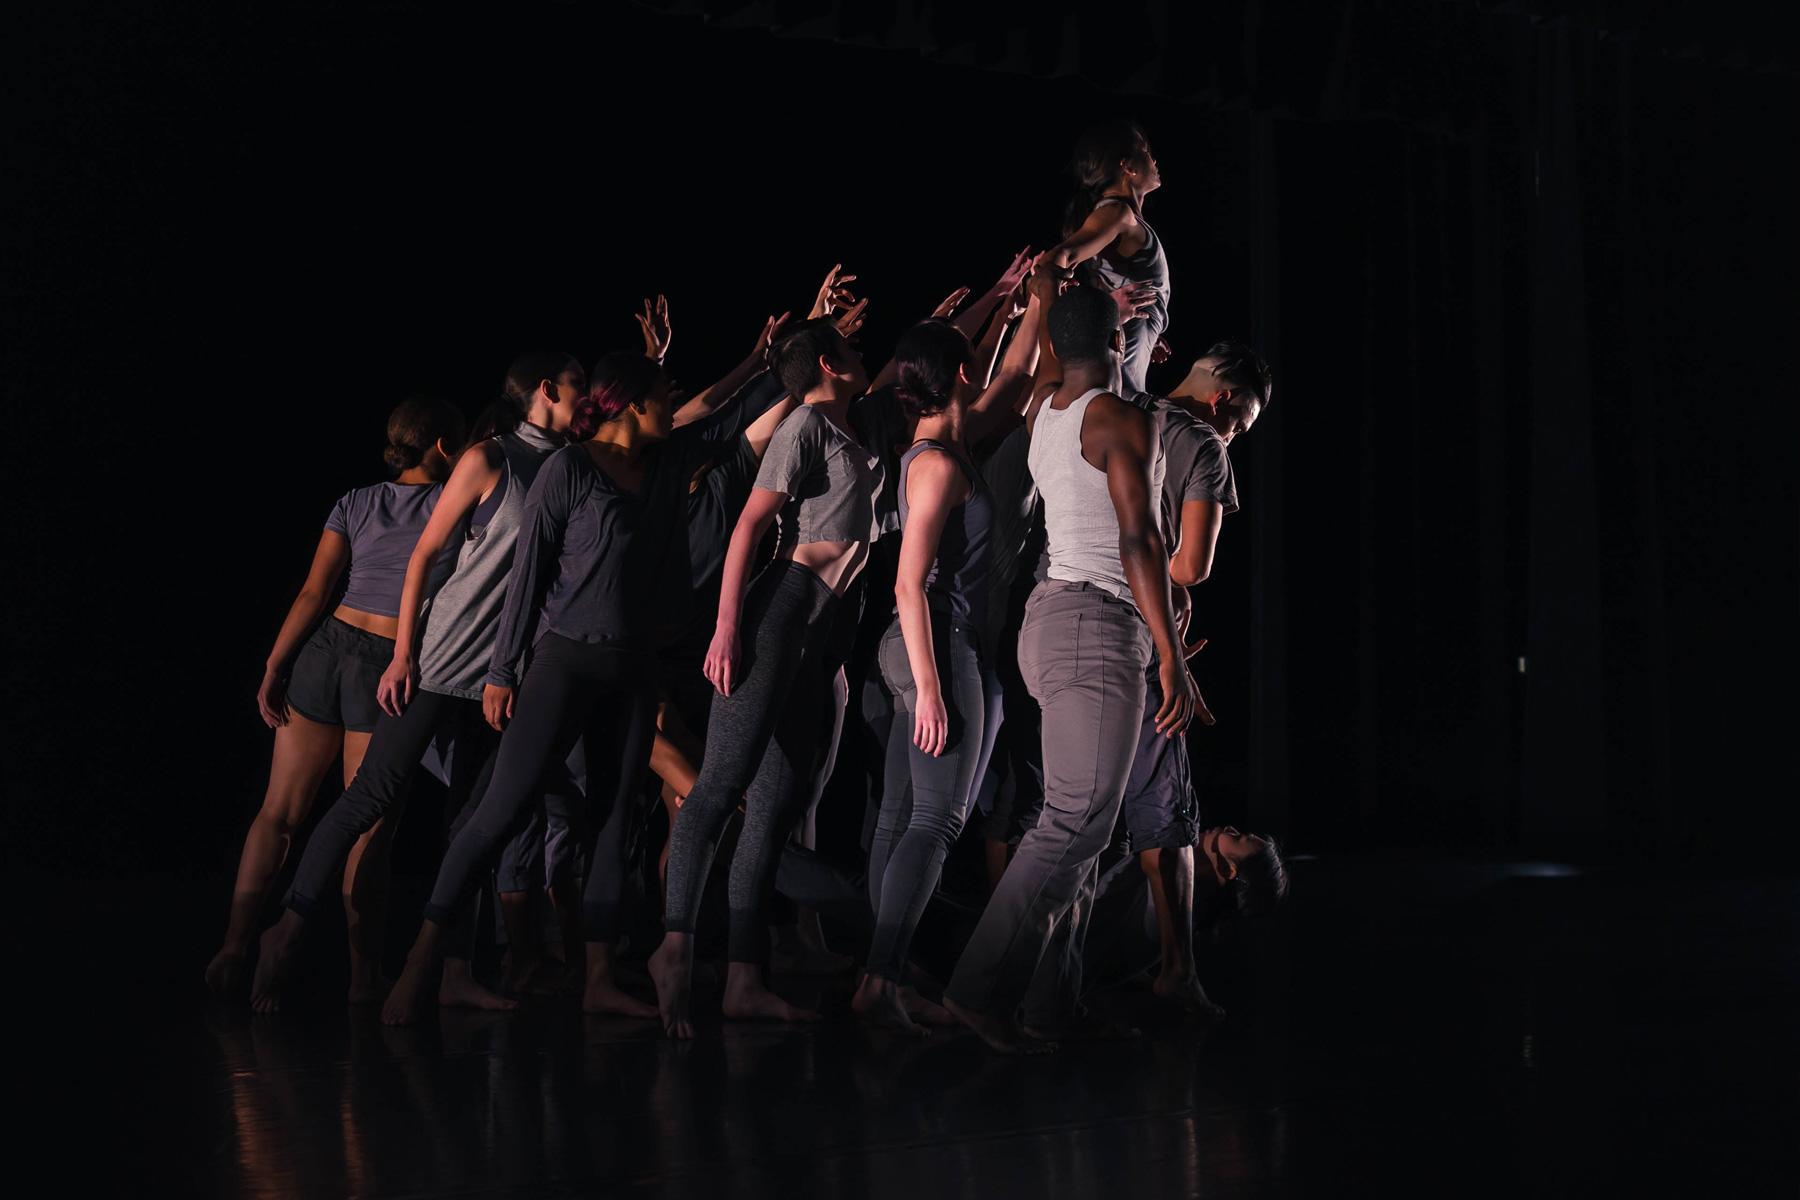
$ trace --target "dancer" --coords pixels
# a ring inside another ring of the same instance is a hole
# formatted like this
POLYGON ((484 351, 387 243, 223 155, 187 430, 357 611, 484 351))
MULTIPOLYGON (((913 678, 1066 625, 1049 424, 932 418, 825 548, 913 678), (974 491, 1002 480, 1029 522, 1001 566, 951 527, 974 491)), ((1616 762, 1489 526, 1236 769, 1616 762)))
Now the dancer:
MULTIPOLYGON (((244 842, 223 943, 205 971, 205 979, 216 995, 236 994, 266 896, 334 758, 341 756, 346 783, 355 775, 377 719, 376 684, 391 654, 406 556, 431 513, 464 439, 463 417, 447 402, 421 399, 401 402, 388 417, 385 462, 398 473, 394 481, 356 489, 340 498, 329 516, 305 583, 277 634, 256 699, 263 720, 276 734, 267 792, 244 842), (324 607, 347 570, 348 578, 341 603, 326 617, 324 607)), ((373 998, 379 973, 380 887, 357 886, 357 875, 367 872, 379 879, 384 848, 371 830, 350 851, 343 898, 350 929, 352 1003, 373 998)))
MULTIPOLYGON (((1042 309, 1033 303, 996 380, 978 395, 976 353, 964 333, 943 320, 926 320, 907 333, 896 350, 899 395, 916 425, 914 442, 899 462, 898 501, 902 538, 896 585, 896 614, 879 648, 880 669, 898 707, 888 737, 883 797, 870 847, 869 886, 875 925, 864 973, 851 1007, 871 1023, 914 1034, 926 1032, 913 1022, 900 986, 911 938, 967 815, 974 782, 982 772, 1000 722, 998 678, 989 667, 993 651, 982 636, 989 613, 988 580, 995 570, 990 548, 996 522, 995 504, 967 448, 985 436, 997 413, 1016 418, 1017 402, 1028 395, 1042 309)), ((915 1000, 911 1008, 943 1022, 949 1014, 915 1000)))
POLYGON ((851 401, 868 386, 863 364, 842 333, 826 319, 803 322, 781 340, 773 357, 784 386, 805 405, 783 420, 767 450, 755 485, 733 532, 722 574, 718 620, 703 670, 716 689, 699 776, 674 826, 668 869, 664 940, 649 962, 665 1030, 675 1038, 692 1037, 689 1009, 696 915, 718 838, 741 796, 747 813, 730 874, 730 959, 723 1012, 731 1019, 813 1020, 816 1016, 770 993, 763 978, 768 946, 765 912, 782 845, 796 820, 815 758, 821 714, 789 697, 826 697, 824 661, 835 608, 867 559, 874 518, 872 500, 881 478, 881 463, 854 439, 845 419, 851 401), (778 527, 776 558, 744 596, 754 550, 771 524, 778 527))
POLYGON ((1041 708, 1045 795, 1038 823, 1022 838, 945 991, 945 1006, 997 1051, 1020 1052, 1055 1048, 1021 1035, 1013 1014, 1025 997, 1054 928, 1066 923, 1070 952, 1049 966, 1058 988, 1079 991, 1081 928, 1094 886, 1096 861, 1111 835, 1134 751, 1144 697, 1142 677, 1153 644, 1162 657, 1163 702, 1154 722, 1163 736, 1180 736, 1193 713, 1198 696, 1177 647, 1157 498, 1164 472, 1160 447, 1148 415, 1111 393, 1118 367, 1117 309, 1108 293, 1080 286, 1054 297, 1055 282, 1041 272, 1032 290, 1048 308, 1045 377, 1027 414, 1030 466, 1043 499, 1048 553, 1047 578, 1034 589, 1019 637, 1021 672, 1041 708))
MULTIPOLYGON (((1236 342, 1219 342, 1193 364, 1186 378, 1166 397, 1144 396, 1157 422, 1167 467, 1161 503, 1164 526, 1172 532, 1170 571, 1183 637, 1191 607, 1186 589, 1209 578, 1223 517, 1239 507, 1227 448, 1232 438, 1250 429, 1268 398, 1270 370, 1252 350, 1236 342)), ((1199 835, 1199 815, 1185 738, 1163 739, 1147 719, 1140 726, 1137 751, 1121 807, 1120 821, 1147 881, 1156 912, 1161 950, 1160 969, 1153 986, 1155 994, 1215 1020, 1224 1013, 1206 997, 1195 972, 1193 947, 1195 870, 1194 847, 1199 835)), ((1145 675, 1147 713, 1160 707, 1159 660, 1154 654, 1145 675)), ((1204 643, 1203 638, 1183 652, 1191 657, 1204 643)))
POLYGON ((384 1024, 405 1024, 416 1020, 445 948, 445 933, 479 874, 525 818, 541 777, 565 758, 579 737, 586 740, 589 803, 599 810, 582 902, 587 948, 584 1012, 653 1017, 657 1011, 621 989, 613 978, 613 950, 620 928, 624 841, 632 795, 648 760, 653 733, 655 681, 652 651, 659 619, 657 605, 678 592, 686 572, 684 495, 711 438, 738 431, 724 411, 675 430, 667 379, 656 361, 631 353, 603 357, 588 377, 594 428, 584 441, 551 454, 528 493, 499 630, 483 689, 483 710, 491 726, 505 730, 486 795, 449 847, 425 912, 425 921, 382 1012, 384 1024))
POLYGON ((1082 280, 1106 292, 1125 291, 1135 314, 1123 325, 1122 397, 1129 401, 1145 390, 1147 370, 1152 361, 1162 362, 1168 351, 1162 339, 1169 324, 1170 283, 1168 261, 1161 242, 1142 214, 1146 198, 1161 186, 1160 170, 1143 131, 1134 123, 1122 122, 1095 127, 1078 142, 1073 162, 1078 188, 1065 215, 1065 240, 1045 253, 1041 261, 1064 271, 1080 266, 1082 280))
MULTIPOLYGON (((586 389, 586 374, 571 356, 553 351, 520 355, 507 370, 499 399, 483 417, 479 440, 461 457, 432 515, 412 547, 399 600, 395 639, 377 687, 381 712, 367 754, 342 795, 321 818, 300 859, 282 918, 263 937, 251 1002, 258 1011, 276 1011, 287 967, 307 920, 319 913, 327 890, 359 838, 386 820, 390 833, 421 757, 433 741, 449 733, 456 738, 450 773, 450 812, 459 812, 492 748, 495 736, 481 716, 481 686, 493 653, 529 489, 546 459, 560 447, 586 389), (454 544, 456 552, 453 571, 434 595, 428 592, 441 558, 454 544)), ((439 1003, 495 1009, 513 1004, 474 982, 465 962, 446 972, 439 1003)))

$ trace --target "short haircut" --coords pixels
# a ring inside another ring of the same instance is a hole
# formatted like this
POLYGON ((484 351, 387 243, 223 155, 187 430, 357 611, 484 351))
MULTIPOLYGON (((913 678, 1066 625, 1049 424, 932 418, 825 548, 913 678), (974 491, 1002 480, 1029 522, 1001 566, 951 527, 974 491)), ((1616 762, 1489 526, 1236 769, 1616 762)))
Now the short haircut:
POLYGON ((1271 838, 1264 838, 1264 850, 1238 864, 1237 876, 1232 885, 1237 913, 1246 917, 1260 916, 1272 911, 1288 891, 1288 878, 1278 844, 1271 838))
POLYGON ((1227 339, 1215 343, 1201 357, 1215 360, 1213 374, 1236 390, 1246 391, 1255 396, 1260 406, 1267 406, 1272 390, 1272 372, 1267 363, 1247 344, 1235 340, 1227 339))
POLYGON ((819 386, 824 377, 819 361, 822 357, 836 364, 844 363, 849 346, 829 318, 817 318, 801 322, 784 333, 771 350, 772 367, 788 393, 801 400, 819 386))
POLYGON ((1052 346, 1058 359, 1064 362, 1096 362, 1105 360, 1111 349, 1112 337, 1118 326, 1118 307, 1110 295, 1093 287, 1078 285, 1061 294, 1051 305, 1047 319, 1047 326, 1052 346))

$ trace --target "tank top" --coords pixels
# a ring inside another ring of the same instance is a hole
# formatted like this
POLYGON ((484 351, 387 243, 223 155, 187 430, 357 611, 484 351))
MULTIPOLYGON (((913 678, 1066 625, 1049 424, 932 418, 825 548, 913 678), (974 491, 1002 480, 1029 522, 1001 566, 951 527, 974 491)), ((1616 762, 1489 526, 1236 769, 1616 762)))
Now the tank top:
POLYGON ((1148 283, 1156 286, 1157 304, 1137 319, 1149 321, 1158 334, 1168 327, 1168 308, 1170 297, 1170 282, 1168 262, 1159 238, 1135 204, 1123 197, 1105 197, 1097 204, 1116 203, 1127 205, 1137 217, 1146 242, 1135 254, 1125 255, 1119 252, 1116 241, 1086 264, 1091 284, 1109 292, 1130 284, 1148 283))
POLYGON ((960 622, 973 624, 984 621, 988 605, 987 590, 992 568, 990 549, 994 524, 993 499, 983 479, 972 463, 945 443, 924 438, 914 443, 900 459, 898 506, 903 531, 909 510, 906 491, 912 462, 925 450, 939 450, 952 456, 968 479, 971 490, 967 499, 950 511, 924 585, 929 606, 960 622))
POLYGON ((497 505, 482 504, 472 516, 448 579, 426 605, 418 663, 421 688, 439 694, 480 699, 505 601, 525 498, 544 460, 565 443, 562 437, 523 422, 514 430, 496 439, 504 457, 495 490, 500 496, 497 505))
MULTIPOLYGON (((1085 414, 1093 398, 1107 389, 1092 388, 1059 412, 1046 400, 1037 411, 1027 458, 1043 502, 1048 561, 1047 574, 1050 579, 1091 584, 1135 605, 1119 556, 1119 526, 1104 472, 1096 468, 1081 455, 1081 433, 1085 414)), ((1166 468, 1161 441, 1152 433, 1151 504, 1152 518, 1161 529, 1159 500, 1166 468)))

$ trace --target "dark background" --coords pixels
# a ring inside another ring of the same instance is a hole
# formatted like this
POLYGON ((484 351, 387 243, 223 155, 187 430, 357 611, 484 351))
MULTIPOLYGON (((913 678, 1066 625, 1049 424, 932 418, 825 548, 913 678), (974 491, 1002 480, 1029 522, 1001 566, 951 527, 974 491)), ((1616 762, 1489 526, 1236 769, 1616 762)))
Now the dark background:
POLYGON ((1787 867, 1796 820, 1791 724, 1797 553, 1789 347, 1795 307, 1792 37, 1748 4, 1631 6, 1436 2, 1162 5, 718 4, 306 5, 65 5, 13 40, 6 111, 7 387, 13 411, 6 558, 8 860, 72 876, 224 875, 265 781, 270 738, 253 707, 260 666, 335 497, 378 477, 385 412, 407 393, 438 393, 476 411, 520 348, 551 344, 584 357, 637 344, 632 307, 661 290, 674 306, 676 376, 701 387, 747 351, 765 314, 805 307, 825 268, 843 261, 874 303, 863 347, 875 366, 901 328, 959 283, 983 289, 1019 247, 1053 241, 1073 135, 1090 118, 1130 113, 1147 126, 1167 179, 1148 209, 1172 256, 1174 361, 1151 377, 1165 386, 1216 336, 1247 337, 1275 364, 1275 403, 1233 454, 1245 511, 1227 520, 1214 577, 1200 592, 1201 682, 1220 724, 1193 737, 1207 815, 1275 831, 1298 853, 1380 850, 1672 860, 1688 870, 1787 867))

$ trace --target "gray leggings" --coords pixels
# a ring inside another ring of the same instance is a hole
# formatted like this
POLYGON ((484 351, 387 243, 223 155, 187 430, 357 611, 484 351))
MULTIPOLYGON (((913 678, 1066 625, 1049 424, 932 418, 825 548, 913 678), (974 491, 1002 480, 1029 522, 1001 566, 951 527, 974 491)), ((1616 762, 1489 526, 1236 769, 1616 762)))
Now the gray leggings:
POLYGON ((806 806, 822 723, 817 699, 830 695, 824 684, 829 639, 837 598, 810 568, 778 561, 759 575, 750 588, 742 626, 740 676, 730 695, 713 698, 702 762, 696 784, 676 816, 671 833, 664 924, 670 932, 692 933, 710 866, 722 831, 741 797, 746 815, 729 876, 729 957, 732 962, 763 963, 768 955, 767 911, 783 844, 806 806))
POLYGON ((895 698, 895 713, 888 737, 882 801, 870 847, 869 891, 876 922, 866 962, 868 974, 899 982, 915 928, 938 882, 945 859, 960 834, 969 809, 975 780, 993 741, 987 680, 998 690, 998 678, 984 672, 976 648, 976 630, 939 612, 931 613, 933 652, 949 722, 948 740, 941 756, 933 757, 914 744, 917 690, 898 618, 891 624, 880 645, 879 660, 883 677, 895 698))

